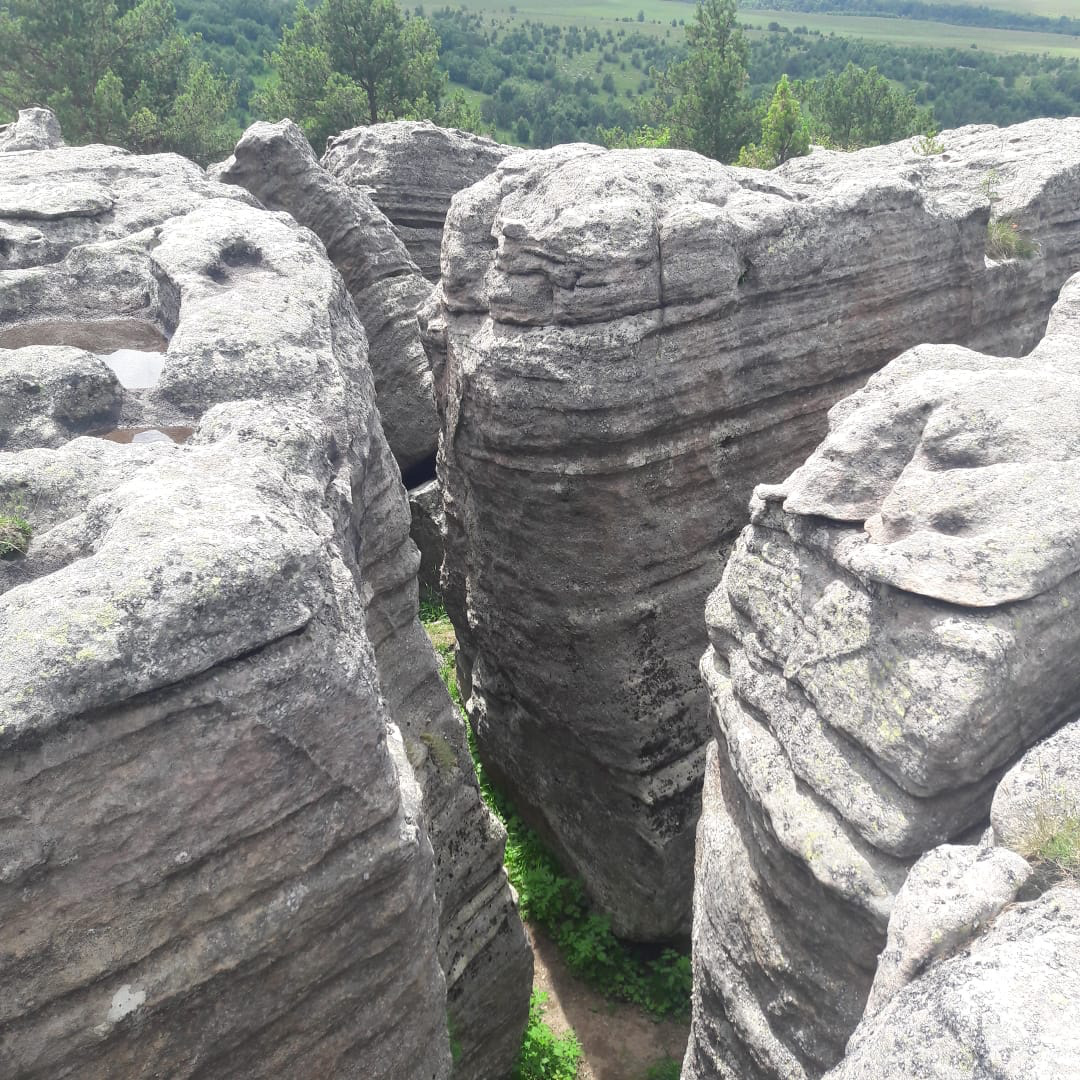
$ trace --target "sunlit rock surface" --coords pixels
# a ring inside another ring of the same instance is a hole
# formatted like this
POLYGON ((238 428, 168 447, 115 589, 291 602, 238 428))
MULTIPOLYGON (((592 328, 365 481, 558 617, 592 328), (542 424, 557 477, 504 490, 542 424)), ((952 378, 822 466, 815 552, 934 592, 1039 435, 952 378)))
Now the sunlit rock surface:
MULTIPOLYGON (((422 313, 444 419, 441 472, 445 482, 447 600, 461 646, 459 665, 484 759, 534 825, 549 837, 623 935, 656 939, 689 926, 694 837, 709 724, 708 696, 696 669, 707 639, 698 615, 746 518, 753 484, 782 480, 824 435, 826 411, 904 349, 925 341, 955 341, 1014 355, 1039 341, 1051 303, 1080 255, 1080 119, 943 133, 947 154, 923 158, 908 143, 854 154, 817 154, 772 173, 728 168, 685 152, 569 146, 508 156, 489 177, 455 197, 446 222, 439 302, 422 313), (990 213, 1009 214, 1041 250, 1029 262, 991 263, 984 257, 990 213)), ((889 898, 926 838, 947 836, 958 818, 982 814, 984 791, 960 790, 933 821, 884 820, 896 853, 862 881, 874 944, 844 960, 871 967, 889 898)), ((866 987, 856 978, 845 1028, 857 1019, 866 987)), ((755 768, 769 770, 772 749, 754 747, 755 768)))
MULTIPOLYGON (((975 958, 901 988, 911 976, 960 943, 1013 897, 1025 879, 1018 856, 937 848, 954 869, 915 859, 926 850, 984 829, 1001 775, 1034 743, 1074 714, 1080 691, 1080 523, 1071 506, 1080 470, 1080 276, 1062 290, 1042 342, 1021 359, 998 358, 951 345, 919 346, 901 355, 830 412, 828 436, 806 462, 780 485, 758 487, 744 528, 706 612, 711 645, 700 666, 710 693, 719 752, 706 775, 696 880, 694 1025, 683 1077, 815 1077, 840 1059, 874 986, 856 1056, 837 1076, 864 1076, 882 1039, 906 1039, 916 1061, 916 1030, 940 1014, 921 997, 951 970, 973 979, 971 1001, 983 996, 975 958), (892 906, 901 886, 912 894, 902 912, 892 906)), ((977 949, 1006 944, 1004 967, 1018 964, 1029 930, 986 940, 977 949)), ((898 1058, 873 1076, 983 1076, 980 1072, 902 1070, 898 1058)), ((1028 991, 987 1002, 988 1016, 1027 1006, 1028 991)), ((1076 927, 1069 920, 1047 936, 1047 949, 1068 950, 1076 927)), ((1058 1075, 1033 1067, 1064 1052, 1058 1047, 1046 1058, 1027 1048, 1033 1071, 1000 1075, 1058 1075)), ((1005 1029, 994 1032, 994 1047, 1023 1037, 1005 1029)), ((949 1037, 962 1047, 971 1035, 962 1024, 949 1037)), ((1038 1009, 1016 1022, 1038 1028, 1038 1009)))
POLYGON ((0 453, 0 505, 26 516, 33 530, 27 555, 0 561, 0 947, 6 963, 0 998, 0 1059, 7 1077, 303 1076, 443 1079, 452 1069, 448 1022, 461 1049, 461 1075, 494 1078, 508 1070, 525 1021, 532 965, 501 864, 503 833, 480 801, 460 722, 438 677, 436 659, 417 621, 416 568, 407 500, 379 421, 365 335, 344 283, 313 234, 175 156, 137 157, 108 147, 0 155, 0 224, 11 269, 0 272, 0 415, 17 418, 17 452, 0 453), (125 389, 102 359, 128 347, 163 358, 152 387, 125 389), (177 433, 177 439, 120 441, 125 428, 177 433), (64 382, 70 373, 100 388, 99 399, 64 382))

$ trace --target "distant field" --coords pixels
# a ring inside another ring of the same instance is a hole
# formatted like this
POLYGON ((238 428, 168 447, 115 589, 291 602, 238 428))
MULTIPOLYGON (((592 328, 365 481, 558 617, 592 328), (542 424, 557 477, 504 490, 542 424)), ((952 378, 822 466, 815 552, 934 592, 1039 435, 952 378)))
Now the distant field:
MULTIPOLYGON (((1080 38, 1068 35, 962 26, 914 20, 856 16, 827 15, 782 11, 749 10, 740 12, 740 20, 746 25, 763 29, 772 21, 789 28, 800 26, 826 34, 831 33, 900 45, 935 47, 977 48, 997 52, 1048 53, 1055 56, 1080 57, 1080 38)), ((1009 0, 1015 5, 1022 0, 1009 0)), ((552 0, 554 6, 560 0, 552 0)))
MULTIPOLYGON (((915 20, 862 16, 826 15, 787 11, 741 10, 739 19, 747 26, 764 30, 771 21, 791 29, 802 26, 808 29, 900 45, 935 47, 977 48, 995 52, 1048 53, 1055 56, 1080 57, 1080 38, 1073 36, 965 26, 915 20)), ((572 0, 463 0, 470 11, 489 12, 512 23, 527 20, 549 23, 605 26, 630 20, 635 28, 649 33, 682 33, 682 27, 671 28, 671 21, 692 19, 695 4, 690 0, 586 0, 580 4, 572 0), (638 11, 644 12, 645 23, 636 22, 638 11)), ((972 4, 983 3, 1004 9, 1058 15, 1064 14, 1080 16, 1080 0, 954 0, 972 4)))

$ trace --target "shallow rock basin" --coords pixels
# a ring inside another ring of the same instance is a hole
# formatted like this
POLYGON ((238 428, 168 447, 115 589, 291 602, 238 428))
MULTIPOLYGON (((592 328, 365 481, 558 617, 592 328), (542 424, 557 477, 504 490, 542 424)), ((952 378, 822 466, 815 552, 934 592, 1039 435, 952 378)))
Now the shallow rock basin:
POLYGON ((187 441, 194 432, 194 428, 185 426, 166 426, 162 427, 135 427, 119 428, 94 434, 98 438, 126 445, 141 445, 153 443, 168 443, 181 444, 187 441))
POLYGON ((164 367, 167 339, 156 326, 147 321, 135 319, 116 319, 99 321, 49 320, 14 326, 0 332, 0 348, 16 349, 28 346, 71 346, 95 353, 110 367, 123 387, 130 390, 145 390, 156 384, 164 367))

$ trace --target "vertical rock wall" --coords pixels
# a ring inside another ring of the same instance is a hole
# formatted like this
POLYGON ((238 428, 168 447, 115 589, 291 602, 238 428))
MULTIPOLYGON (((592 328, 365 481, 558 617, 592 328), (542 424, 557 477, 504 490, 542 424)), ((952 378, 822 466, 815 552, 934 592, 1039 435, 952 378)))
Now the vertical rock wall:
POLYGON ((746 502, 755 481, 782 478, 821 438, 827 409, 903 349, 921 341, 1000 342, 1003 353, 1032 346, 1080 247, 1078 120, 944 133, 947 154, 924 159, 904 144, 853 155, 820 154, 771 174, 726 168, 689 153, 571 146, 510 156, 486 179, 455 197, 446 221, 440 294, 423 319, 444 425, 440 470, 445 483, 447 603, 461 642, 459 666, 485 761, 530 820, 552 841, 623 935, 652 940, 677 934, 689 925, 693 842, 708 729, 708 699, 696 669, 705 638, 695 619, 746 516, 746 502), (1042 248, 1031 263, 998 265, 984 259, 988 216, 1007 212, 1042 248), (992 205, 984 190, 991 161, 997 162, 992 205))
MULTIPOLYGON (((706 610, 711 644, 702 662, 719 750, 710 756, 699 835, 694 924, 694 1022, 683 1078, 814 1078, 836 1063, 860 1018, 876 971, 880 1010, 900 946, 881 953, 894 899, 918 855, 985 824, 1001 773, 1031 744, 1075 713, 1080 684, 1075 658, 1080 641, 1080 522, 1071 497, 1080 476, 1080 277, 1072 278, 1053 310, 1044 340, 1022 359, 997 358, 956 346, 921 346, 901 355, 830 412, 829 435, 807 462, 779 486, 757 488, 750 517, 706 610)), ((940 910, 935 927, 944 950, 953 934, 940 910)), ((853 1064, 838 1075, 866 1076, 853 1064)))
POLYGON ((33 533, 27 554, 0 563, 0 951, 8 961, 0 1005, 0 1059, 11 1077, 267 1076, 448 1077, 448 1019, 462 1048, 461 1076, 503 1076, 521 1039, 531 978, 528 953, 501 865, 502 833, 480 802, 460 723, 439 680, 435 658, 416 620, 416 551, 408 539, 409 507, 379 422, 363 330, 345 287, 312 234, 172 155, 145 158, 96 147, 6 154, 0 160, 0 221, 8 270, 0 273, 0 360, 23 378, 0 379, 0 414, 19 417, 17 444, 0 456, 0 501, 26 515, 33 533), (116 350, 134 347, 153 378, 137 389, 117 382, 116 350), (91 430, 103 407, 108 423, 162 437, 151 443, 70 436, 91 430))

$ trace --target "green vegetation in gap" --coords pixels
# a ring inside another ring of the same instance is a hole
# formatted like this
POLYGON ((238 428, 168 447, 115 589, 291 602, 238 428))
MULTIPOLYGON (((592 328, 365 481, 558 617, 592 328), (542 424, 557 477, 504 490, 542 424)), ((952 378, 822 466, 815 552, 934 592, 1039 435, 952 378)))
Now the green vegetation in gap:
POLYGON ((118 143, 143 152, 174 150, 204 163, 228 150, 239 134, 230 117, 235 102, 231 86, 198 55, 198 40, 179 32, 171 0, 142 0, 120 4, 114 0, 0 0, 0 111, 10 114, 32 102, 50 107, 57 115, 69 143, 96 141, 118 143))
MULTIPOLYGON (((985 250, 987 257, 994 261, 1025 260, 1035 257, 1039 250, 1038 245, 1024 234, 1017 223, 1008 216, 993 218, 988 222, 985 250)), ((1000 177, 996 169, 990 169, 982 181, 981 188, 992 208, 1001 198, 999 190, 1000 177)))
MULTIPOLYGON (((471 727, 467 732, 482 796, 507 829, 505 862, 508 876, 518 893, 522 918, 536 922, 554 939, 571 973, 612 1000, 634 1003, 656 1016, 688 1014, 692 979, 690 957, 673 949, 663 949, 658 956, 648 957, 647 951, 623 943, 613 935, 608 918, 591 910, 580 880, 567 876, 537 834, 518 815, 503 795, 492 787, 478 754, 471 727)), ((453 664, 453 640, 445 610, 431 597, 421 603, 421 618, 439 654, 442 674, 455 701, 461 704, 453 664)))
POLYGON ((575 1080, 582 1057, 582 1048, 573 1030, 561 1036, 556 1035, 544 1020, 543 1009, 548 997, 546 992, 534 989, 530 998, 529 1019, 521 1049, 511 1074, 511 1080, 575 1080))
POLYGON ((1040 822, 1033 844, 1032 857, 1039 861, 1054 866, 1059 872, 1073 876, 1080 876, 1080 815, 1073 814, 1063 817, 1052 822, 1040 822))
POLYGON ((674 1058, 668 1058, 651 1066, 645 1074, 645 1080, 679 1080, 681 1073, 681 1061, 674 1058))
POLYGON ((24 515, 23 507, 13 504, 0 505, 0 559, 7 559, 25 555, 28 549, 32 533, 31 525, 24 515))

